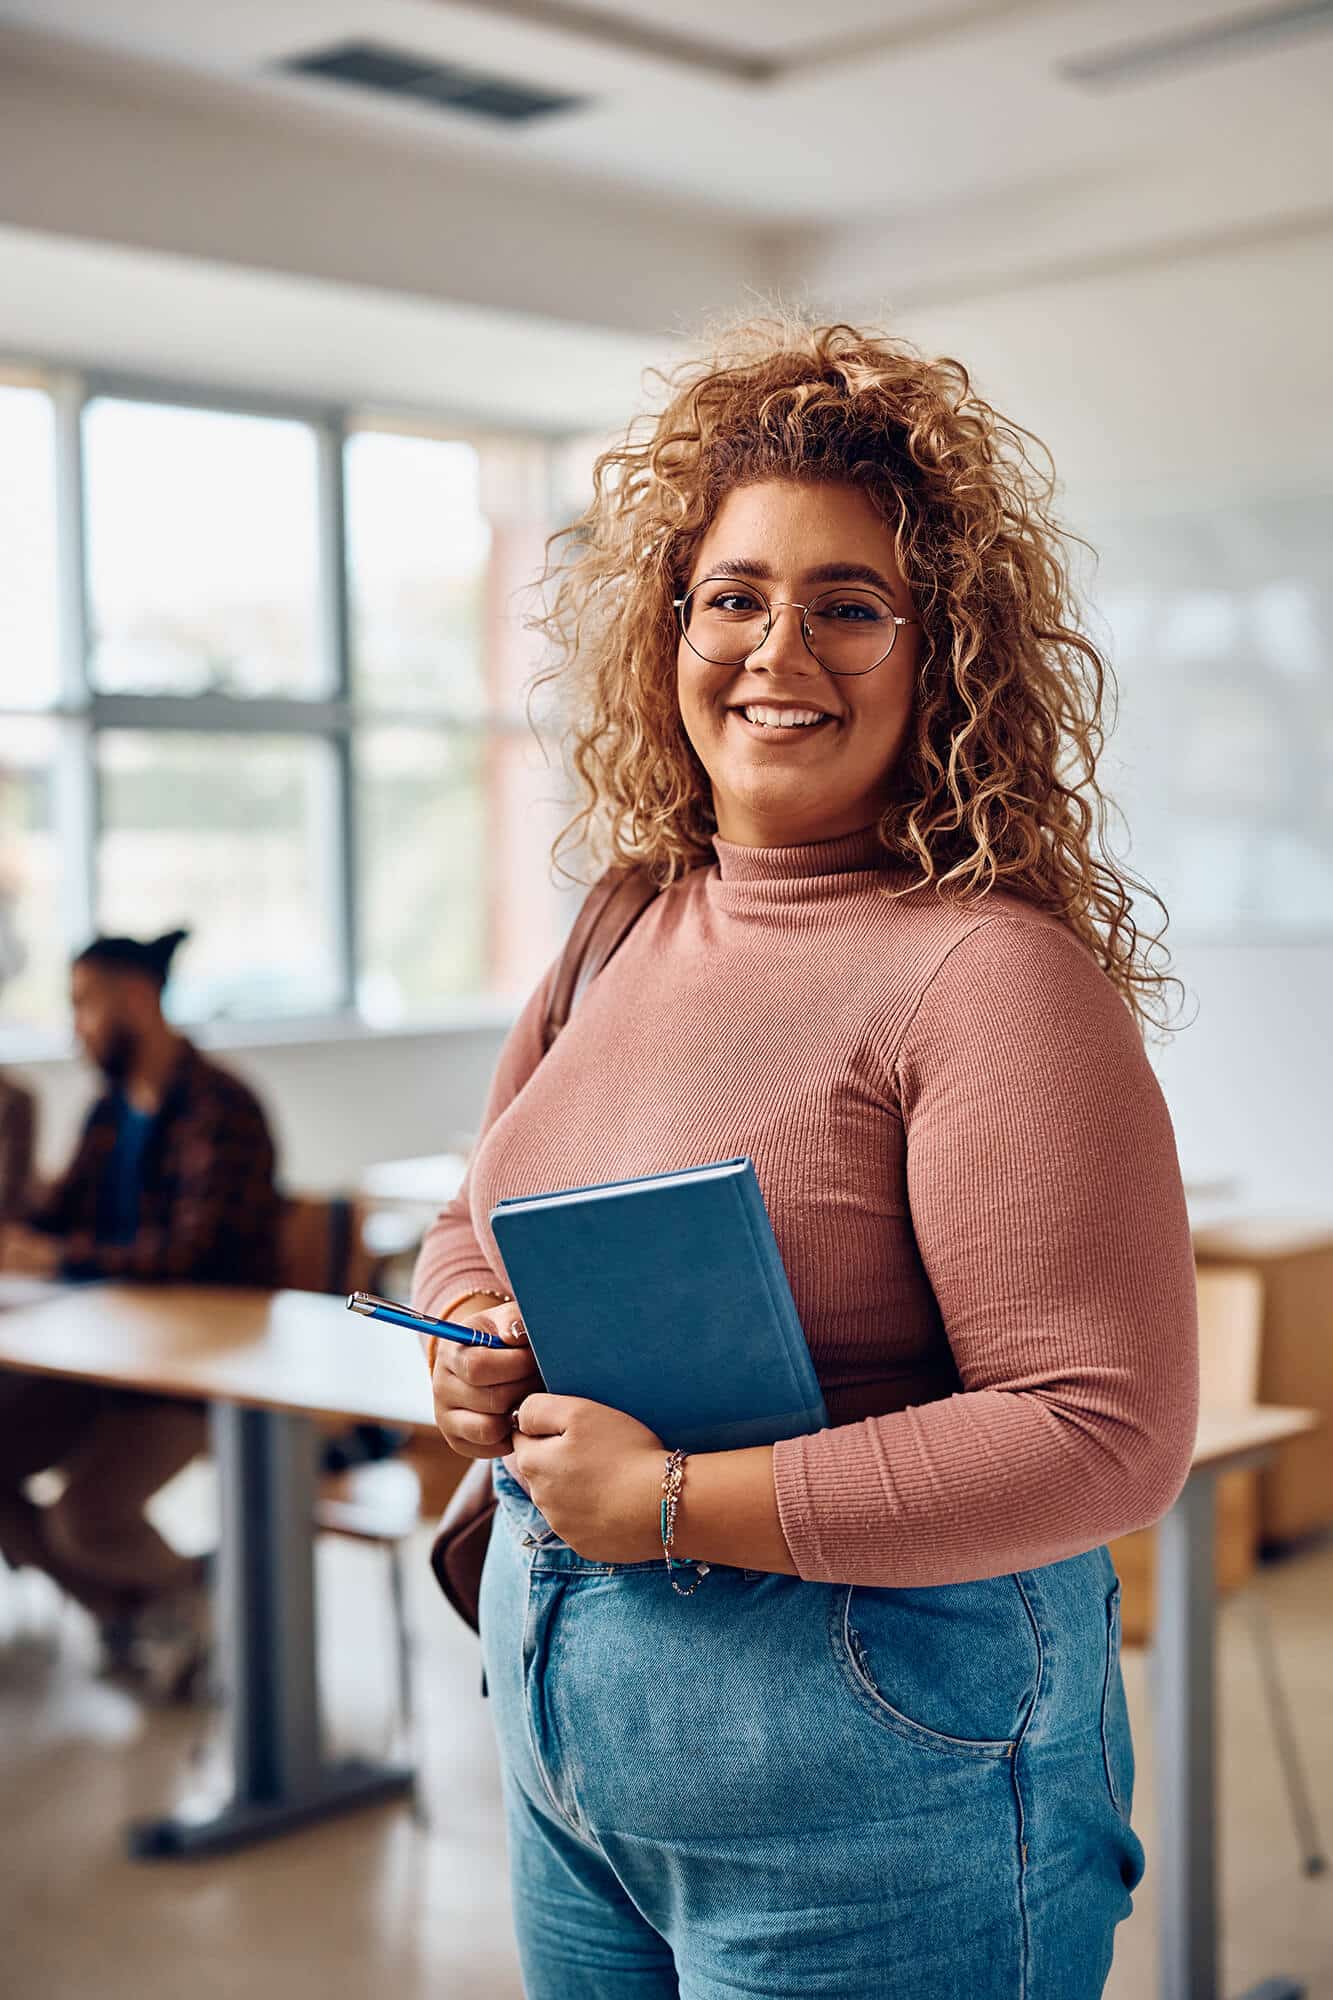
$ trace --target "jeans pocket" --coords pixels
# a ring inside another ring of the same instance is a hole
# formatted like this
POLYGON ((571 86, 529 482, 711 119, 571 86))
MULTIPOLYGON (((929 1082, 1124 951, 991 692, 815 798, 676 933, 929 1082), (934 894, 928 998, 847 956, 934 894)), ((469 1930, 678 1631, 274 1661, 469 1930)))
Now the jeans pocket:
POLYGON ((1101 1736, 1104 1770, 1110 1798, 1118 1813, 1127 1820, 1131 1807, 1134 1777, 1134 1757, 1130 1724, 1120 1665, 1121 1633, 1121 1586, 1118 1578, 1106 1598, 1106 1645, 1101 1710, 1101 1736))
POLYGON ((1023 1593, 1013 1575, 973 1583, 901 1590, 864 1586, 831 1587, 833 1648, 844 1680, 862 1707, 900 1736, 929 1748, 976 1757, 1010 1756, 1030 1713, 1040 1679, 1040 1642, 1023 1593))
POLYGON ((551 1529, 523 1487, 509 1474, 500 1460, 493 1460, 492 1465, 492 1487, 497 1503, 498 1523, 502 1525, 521 1548, 541 1546, 556 1539, 555 1531, 551 1529))

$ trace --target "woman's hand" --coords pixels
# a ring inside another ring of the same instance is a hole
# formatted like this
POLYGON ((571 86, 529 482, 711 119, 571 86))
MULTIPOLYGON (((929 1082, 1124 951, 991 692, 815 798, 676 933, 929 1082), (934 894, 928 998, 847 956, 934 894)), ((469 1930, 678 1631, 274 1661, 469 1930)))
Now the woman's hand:
POLYGON ((436 1423, 447 1444, 463 1457, 476 1459, 504 1457, 511 1449, 512 1433, 511 1412, 526 1396, 543 1388, 516 1303, 511 1301, 488 1308, 456 1309, 451 1322, 497 1332, 510 1344, 505 1350, 462 1346, 443 1338, 421 1336, 430 1366, 436 1423))
POLYGON ((539 1391, 524 1398, 512 1443, 519 1472, 533 1500, 551 1527, 577 1554, 591 1561, 615 1563, 649 1560, 661 1555, 660 1506, 665 1450, 657 1435, 632 1416, 589 1400, 539 1391))

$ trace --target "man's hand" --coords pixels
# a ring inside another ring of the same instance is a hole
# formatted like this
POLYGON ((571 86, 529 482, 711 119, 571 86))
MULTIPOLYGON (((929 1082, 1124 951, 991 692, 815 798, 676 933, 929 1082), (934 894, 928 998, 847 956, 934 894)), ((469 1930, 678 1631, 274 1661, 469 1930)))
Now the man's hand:
POLYGON ((0 1226, 0 1265, 5 1271, 41 1277, 57 1276, 62 1250, 61 1241, 17 1222, 0 1226))
POLYGON ((661 1555, 660 1506, 665 1450, 658 1436, 632 1416, 592 1401, 540 1392, 526 1396, 519 1407, 519 1426, 512 1441, 517 1467, 538 1509, 563 1541, 585 1559, 610 1563, 645 1561, 661 1555))

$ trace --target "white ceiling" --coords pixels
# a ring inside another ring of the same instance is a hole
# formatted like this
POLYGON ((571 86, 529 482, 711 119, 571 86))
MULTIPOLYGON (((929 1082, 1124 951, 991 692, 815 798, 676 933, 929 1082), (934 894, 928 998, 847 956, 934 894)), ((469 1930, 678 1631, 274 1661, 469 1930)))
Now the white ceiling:
MULTIPOLYGON (((821 0, 672 0, 240 0, 210 9, 169 0, 0 0, 0 246, 12 285, 0 269, 0 337, 21 342, 34 313, 46 352, 118 348, 93 311, 58 312, 70 260, 37 253, 59 242, 345 288, 361 301, 349 324, 370 329, 374 295, 492 318, 506 340, 545 323, 617 342, 609 382, 657 341, 772 293, 821 311, 888 319, 1131 268, 1177 266, 1222 247, 1326 241, 1333 217, 1333 6, 1324 28, 1097 91, 1070 81, 1061 64, 1256 12, 1256 0, 821 0), (587 107, 515 129, 279 72, 285 58, 354 39, 588 96, 587 107), (27 232, 42 278, 25 291, 18 233, 27 232)), ((425 322, 405 315, 385 344, 412 376, 428 372, 425 322)), ((543 366, 515 360, 524 399, 537 393, 543 366)), ((187 284, 183 318, 202 332, 211 318, 187 284)), ((545 352, 557 402, 557 351, 577 374, 563 333, 545 352)), ((595 361, 576 401, 597 405, 595 361)), ((355 376, 354 356, 340 353, 335 372, 355 376)))
POLYGON ((724 12, 711 0, 558 0, 235 0, 207 10, 170 0, 0 0, 0 20, 142 62, 278 107, 329 132, 375 131, 491 164, 616 188, 778 227, 915 218, 1009 195, 1016 204, 1069 183, 1113 185, 1119 175, 1192 171, 1201 228, 1230 214, 1234 170, 1211 207, 1203 167, 1278 148, 1303 160, 1287 192, 1297 207, 1333 196, 1333 150, 1326 110, 1333 84, 1333 32, 1309 33, 1113 90, 1093 91, 1060 75, 1061 62, 1254 11, 1250 0, 835 0, 730 0, 724 12), (274 75, 275 64, 302 52, 357 37, 589 96, 587 107, 513 130, 484 124, 463 112, 414 106, 337 85, 274 75), (733 73, 736 55, 774 61, 775 73, 760 82, 733 73))

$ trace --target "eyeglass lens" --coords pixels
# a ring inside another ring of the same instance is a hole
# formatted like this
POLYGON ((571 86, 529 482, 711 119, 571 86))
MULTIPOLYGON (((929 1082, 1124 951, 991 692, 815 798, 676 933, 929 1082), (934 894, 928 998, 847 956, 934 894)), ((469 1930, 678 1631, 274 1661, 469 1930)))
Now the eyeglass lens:
MULTIPOLYGON (((885 659, 892 648, 898 629, 891 607, 873 590, 859 586, 835 585, 813 597, 802 616, 807 647, 826 670, 837 675, 867 673, 885 659)), ((741 664, 764 644, 773 616, 766 598, 754 586, 726 578, 707 578, 688 591, 680 608, 681 629, 688 644, 699 656, 715 664, 741 664)))

